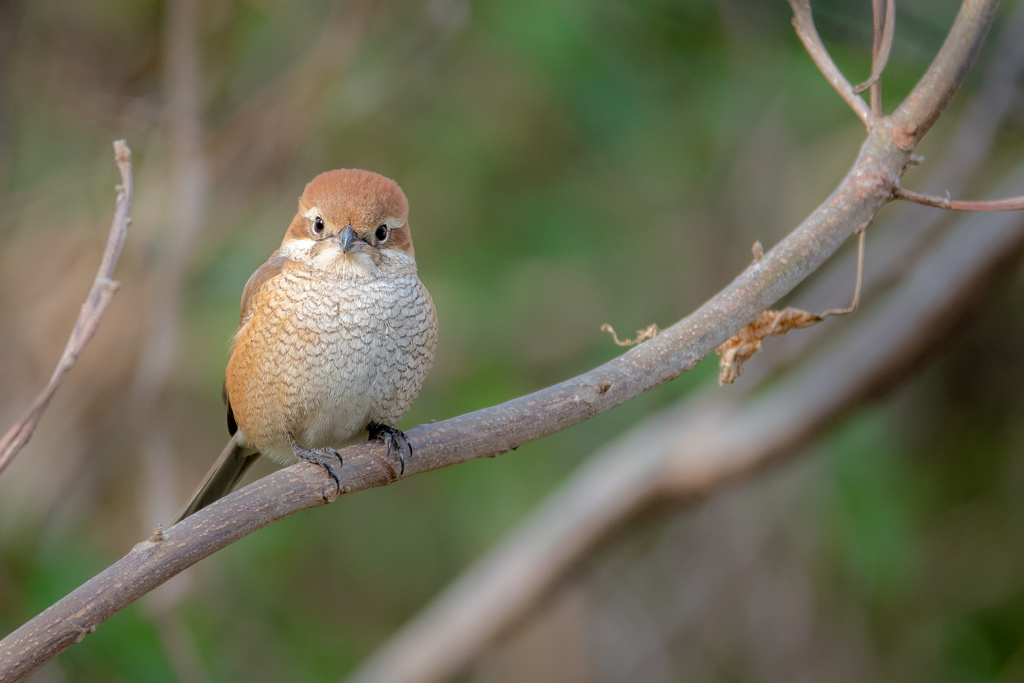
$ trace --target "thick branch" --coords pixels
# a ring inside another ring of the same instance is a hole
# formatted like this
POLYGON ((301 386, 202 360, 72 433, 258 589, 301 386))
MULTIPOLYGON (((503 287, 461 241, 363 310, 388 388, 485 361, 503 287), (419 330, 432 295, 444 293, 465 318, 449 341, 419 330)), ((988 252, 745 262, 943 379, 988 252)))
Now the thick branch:
POLYGON ((20 450, 27 444, 56 391, 86 345, 92 338, 106 309, 118 287, 112 276, 124 242, 130 221, 129 214, 132 190, 131 152, 124 140, 116 140, 114 144, 115 160, 121 176, 121 184, 117 186, 117 196, 114 216, 101 262, 95 280, 80 311, 60 359, 49 382, 22 417, 12 426, 0 441, 0 474, 9 465, 20 450))
POLYGON ((927 71, 912 91, 891 117, 898 144, 904 149, 914 148, 939 117, 963 83, 979 52, 994 18, 998 0, 964 0, 954 24, 943 45, 927 71))

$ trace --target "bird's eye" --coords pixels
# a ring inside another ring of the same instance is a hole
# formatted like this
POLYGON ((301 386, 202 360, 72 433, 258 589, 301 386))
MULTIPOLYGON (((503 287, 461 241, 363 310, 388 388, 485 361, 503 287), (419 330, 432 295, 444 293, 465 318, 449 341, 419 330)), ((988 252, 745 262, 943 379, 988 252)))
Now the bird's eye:
POLYGON ((323 234, 325 227, 324 220, 320 217, 316 217, 314 221, 313 232, 318 235, 323 234))
POLYGON ((384 243, 387 239, 389 235, 389 231, 387 225, 380 225, 375 232, 375 236, 379 244, 380 243, 384 243))

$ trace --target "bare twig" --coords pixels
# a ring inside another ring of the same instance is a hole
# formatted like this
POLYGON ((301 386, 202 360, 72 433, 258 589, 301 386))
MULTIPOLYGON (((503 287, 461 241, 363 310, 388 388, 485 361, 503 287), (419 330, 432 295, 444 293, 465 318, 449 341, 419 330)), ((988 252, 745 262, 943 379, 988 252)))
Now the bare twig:
MULTIPOLYGON (((999 286, 995 275, 1017 260, 1024 249, 1024 220, 1006 214, 966 218, 878 310, 859 318, 848 332, 766 393, 742 401, 715 391, 705 392, 642 423, 591 457, 578 473, 489 554, 472 567, 379 649, 351 678, 349 683, 436 683, 452 679, 514 625, 520 623, 590 552, 639 514, 660 501, 693 502, 776 461, 796 456, 822 429, 907 378, 927 351, 958 330, 958 321, 972 310, 964 300, 978 299, 999 286)), ((1013 184, 1020 188, 1024 173, 1018 172, 1013 184)))
POLYGON ((870 109, 863 99, 858 95, 832 59, 822 42, 814 25, 809 0, 789 0, 794 13, 793 24, 800 39, 812 59, 829 82, 869 129, 872 125, 874 118, 870 109))
POLYGON ((837 309, 830 309, 820 314, 820 318, 823 320, 831 316, 842 316, 852 314, 857 310, 860 300, 863 282, 863 272, 866 230, 861 230, 858 234, 857 265, 854 293, 851 303, 848 307, 837 309))
POLYGON ((112 277, 130 222, 129 214, 132 191, 131 152, 123 139, 114 141, 115 160, 121 176, 121 183, 117 187, 117 196, 114 216, 103 256, 96 277, 87 297, 81 308, 68 341, 49 382, 22 417, 11 427, 0 441, 0 474, 12 462, 14 458, 30 439, 57 389, 98 327, 101 318, 119 285, 112 277))
POLYGON ((974 212, 1013 211, 1024 209, 1024 196, 997 200, 976 201, 954 200, 948 196, 944 197, 922 194, 900 187, 896 189, 896 198, 947 210, 974 212))
POLYGON ((870 87, 870 104, 872 113, 876 118, 883 115, 881 100, 880 79, 888 60, 891 50, 894 34, 894 28, 895 0, 873 0, 873 22, 874 36, 872 52, 872 72, 868 80, 854 87, 853 91, 859 94, 870 87))

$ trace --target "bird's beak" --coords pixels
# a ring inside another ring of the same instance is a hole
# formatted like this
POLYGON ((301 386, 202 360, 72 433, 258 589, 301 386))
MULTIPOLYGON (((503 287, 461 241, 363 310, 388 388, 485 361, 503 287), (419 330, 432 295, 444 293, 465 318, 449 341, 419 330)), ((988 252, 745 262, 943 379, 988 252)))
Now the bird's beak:
POLYGON ((349 225, 344 228, 340 234, 340 241, 343 253, 349 253, 354 250, 357 243, 361 241, 356 234, 353 228, 349 225))

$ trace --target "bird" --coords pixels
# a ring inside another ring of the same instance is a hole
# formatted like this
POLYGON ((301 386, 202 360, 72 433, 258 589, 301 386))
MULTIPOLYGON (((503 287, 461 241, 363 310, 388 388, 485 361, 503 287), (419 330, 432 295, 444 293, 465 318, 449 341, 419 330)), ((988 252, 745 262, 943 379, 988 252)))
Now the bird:
POLYGON ((175 523, 231 492, 260 454, 283 466, 301 460, 321 465, 340 488, 340 479, 331 459, 342 460, 336 449, 368 439, 387 442, 389 459, 396 451, 404 474, 406 454, 412 455, 405 433, 394 427, 412 405, 433 363, 437 338, 437 314, 431 296, 419 278, 408 218, 410 205, 398 183, 374 172, 357 169, 339 169, 321 173, 307 184, 279 248, 251 276, 243 289, 238 330, 232 339, 223 390, 231 439, 175 523))

